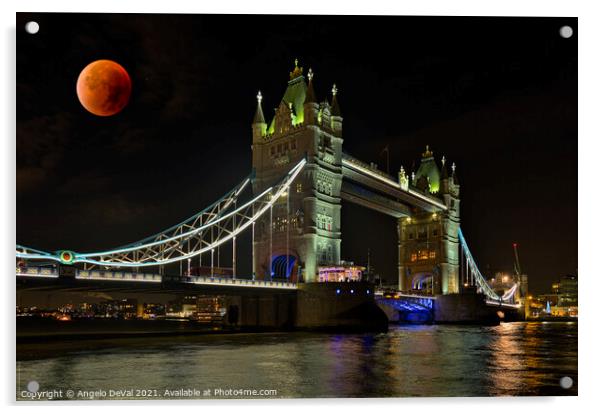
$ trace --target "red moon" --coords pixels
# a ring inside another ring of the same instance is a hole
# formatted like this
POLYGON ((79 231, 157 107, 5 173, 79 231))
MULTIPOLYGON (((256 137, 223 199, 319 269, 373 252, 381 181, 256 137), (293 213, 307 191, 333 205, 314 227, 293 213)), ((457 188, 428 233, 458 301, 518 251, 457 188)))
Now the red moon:
POLYGON ((78 78, 76 87, 78 99, 85 109, 97 116, 110 116, 118 113, 125 107, 129 100, 131 92, 131 81, 127 72, 122 66, 115 62, 110 60, 98 60, 89 64, 83 69, 78 78))

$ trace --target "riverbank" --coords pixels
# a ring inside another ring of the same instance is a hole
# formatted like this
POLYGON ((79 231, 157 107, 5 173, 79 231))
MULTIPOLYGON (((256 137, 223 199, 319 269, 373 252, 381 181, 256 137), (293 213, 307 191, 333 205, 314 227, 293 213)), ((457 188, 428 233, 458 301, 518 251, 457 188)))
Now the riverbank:
POLYGON ((31 343, 40 342, 97 339, 108 339, 142 337, 158 337, 165 336, 221 334, 243 332, 261 332, 257 329, 247 329, 217 325, 209 325, 187 320, 145 320, 133 319, 129 320, 111 319, 75 319, 68 321, 61 321, 50 318, 17 318, 16 325, 16 343, 31 343))
POLYGON ((552 316, 548 317, 532 318, 527 318, 526 321, 531 322, 571 322, 578 323, 578 318, 576 317, 561 317, 552 316))
POLYGON ((63 321, 50 318, 26 317, 17 317, 16 322, 16 334, 17 354, 35 358, 41 344, 66 344, 67 348, 75 350, 79 347, 87 350, 87 342, 103 341, 109 344, 117 344, 119 340, 133 339, 152 340, 164 338, 227 335, 238 334, 287 333, 295 332, 348 333, 365 333, 370 330, 365 327, 359 327, 355 329, 349 326, 316 328, 302 328, 244 327, 228 325, 210 325, 188 320, 163 319, 159 320, 124 319, 74 319, 67 321, 63 321))

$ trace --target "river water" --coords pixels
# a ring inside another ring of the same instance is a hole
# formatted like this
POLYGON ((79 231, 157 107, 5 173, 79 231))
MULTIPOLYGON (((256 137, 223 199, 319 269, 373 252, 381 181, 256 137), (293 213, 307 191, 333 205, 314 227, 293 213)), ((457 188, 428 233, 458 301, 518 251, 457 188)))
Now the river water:
POLYGON ((17 400, 29 399, 23 392, 31 381, 37 381, 40 391, 61 390, 64 396, 69 389, 79 398, 110 399, 120 390, 129 398, 172 398, 192 396, 199 399, 241 397, 254 390, 280 398, 309 397, 505 396, 512 395, 577 395, 577 322, 517 322, 491 327, 439 325, 421 326, 392 326, 388 333, 376 334, 276 333, 256 334, 229 334, 53 342, 46 344, 19 344, 17 348, 17 400), (564 375, 572 378, 573 386, 567 390, 559 386, 559 381, 564 375), (77 391, 89 391, 78 396, 77 391))

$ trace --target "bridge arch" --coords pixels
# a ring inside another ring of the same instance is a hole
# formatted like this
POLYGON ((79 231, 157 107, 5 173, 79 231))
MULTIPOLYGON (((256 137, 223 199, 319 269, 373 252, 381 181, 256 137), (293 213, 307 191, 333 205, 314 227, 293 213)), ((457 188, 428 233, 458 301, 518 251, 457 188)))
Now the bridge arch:
POLYGON ((294 283, 299 282, 299 274, 302 263, 299 254, 294 250, 288 251, 288 255, 286 249, 275 249, 272 253, 271 258, 265 266, 266 271, 266 275, 271 274, 271 278, 274 279, 287 280, 294 283), (271 263, 271 271, 268 273, 267 271, 270 267, 271 263), (287 256, 289 258, 287 263, 287 256))
POLYGON ((430 292, 432 293, 433 289, 434 279, 434 272, 420 272, 412 275, 411 284, 411 288, 413 291, 430 292))

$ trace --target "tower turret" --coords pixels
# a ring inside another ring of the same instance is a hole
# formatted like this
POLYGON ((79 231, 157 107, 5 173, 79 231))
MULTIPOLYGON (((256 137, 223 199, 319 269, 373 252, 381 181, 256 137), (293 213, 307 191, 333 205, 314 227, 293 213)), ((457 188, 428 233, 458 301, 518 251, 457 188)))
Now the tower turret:
POLYGON ((446 164, 446 159, 444 155, 441 160, 441 166, 440 187, 440 191, 441 195, 445 194, 448 190, 449 184, 449 176, 446 164))
POLYGON ((442 175, 440 196, 447 207, 446 211, 442 213, 443 233, 443 253, 441 265, 442 281, 443 285, 447 287, 447 293, 454 293, 460 291, 459 262, 459 244, 458 233, 460 225, 460 188, 455 179, 455 163, 452 163, 452 176, 448 177, 447 168, 445 165, 445 157, 442 160, 442 175))
POLYGON ((332 89, 332 95, 333 95, 331 107, 331 121, 332 129, 336 136, 340 136, 342 132, 342 118, 340 108, 337 97, 338 90, 335 83, 332 89))
POLYGON ((304 110, 304 123, 307 125, 318 125, 318 119, 319 105, 315 93, 313 84, 313 80, 314 74, 311 68, 310 68, 307 75, 308 81, 304 104, 303 106, 304 110))
POLYGON ((455 170, 456 172, 456 167, 455 163, 452 163, 452 177, 454 184, 458 186, 459 188, 459 182, 455 170))
POLYGON ((253 137, 253 141, 254 143, 260 140, 266 134, 267 126, 264 116, 261 104, 262 99, 262 95, 260 90, 257 95, 257 108, 254 116, 252 125, 253 137))
POLYGON ((400 186, 403 190, 407 191, 409 186, 409 179, 402 165, 398 174, 400 186))

